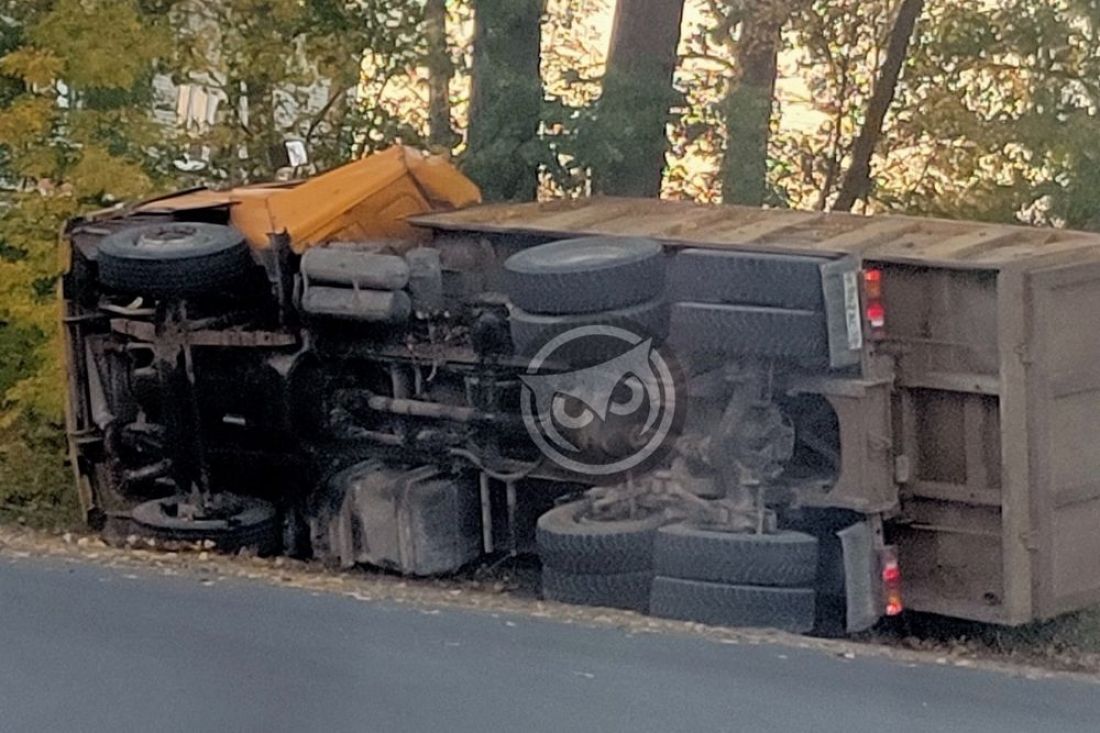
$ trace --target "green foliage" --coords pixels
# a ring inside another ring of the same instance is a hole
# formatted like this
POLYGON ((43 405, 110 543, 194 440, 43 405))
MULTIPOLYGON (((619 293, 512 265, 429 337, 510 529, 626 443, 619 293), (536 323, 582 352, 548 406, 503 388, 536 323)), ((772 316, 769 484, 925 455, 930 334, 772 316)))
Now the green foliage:
POLYGON ((41 367, 40 355, 36 350, 40 335, 35 329, 18 322, 4 322, 0 327, 0 393, 6 394, 28 374, 33 373, 41 367))
POLYGON ((63 459, 65 448, 64 437, 52 421, 35 417, 22 420, 13 428, 0 428, 0 521, 15 521, 39 527, 62 527, 75 525, 79 519, 79 509, 76 493, 72 488, 72 476, 63 459))
POLYGON ((177 81, 197 84, 219 99, 216 123, 190 130, 185 142, 192 148, 206 146, 212 151, 208 180, 238 183, 268 179, 276 172, 268 153, 290 136, 304 138, 319 168, 327 168, 411 131, 394 123, 393 118, 373 114, 375 105, 365 109, 354 103, 361 82, 386 80, 406 71, 421 54, 418 32, 422 7, 417 0, 366 0, 352 4, 338 0, 225 0, 192 3, 175 18, 176 45, 174 63, 177 81), (364 80, 358 61, 368 54, 373 80, 364 80), (314 97, 320 89, 326 97, 319 103, 314 97))
POLYGON ((884 55, 887 34, 891 26, 896 0, 814 0, 794 4, 795 12, 787 28, 787 42, 798 81, 805 87, 805 100, 780 109, 784 118, 800 117, 789 125, 781 125, 772 141, 770 181, 778 198, 797 208, 825 209, 836 193, 848 161, 848 155, 856 138, 873 84, 884 55))
MULTIPOLYGON (((1084 0, 962 0, 951 3, 927 3, 879 146, 868 209, 959 218, 1100 228, 1100 196, 1096 171, 1097 108, 1100 101, 1100 19, 1095 2, 1084 0)), ((794 206, 827 208, 847 161, 882 55, 896 3, 886 0, 815 2, 795 19, 790 42, 799 59, 799 74, 809 89, 809 101, 818 122, 808 130, 802 125, 784 130, 773 145, 772 180, 794 206)))
POLYGON ((34 77, 21 73, 29 84, 40 86, 61 77, 68 86, 82 90, 103 89, 130 90, 141 80, 152 63, 165 49, 169 41, 164 31, 142 15, 135 0, 58 0, 53 8, 29 27, 27 35, 31 48, 21 50, 25 71, 34 70, 34 77))
POLYGON ((609 11, 609 0, 548 0, 542 24, 541 72, 544 94, 541 112, 543 149, 539 150, 543 176, 542 187, 557 196, 582 196, 589 188, 590 171, 594 164, 593 143, 600 145, 599 137, 594 134, 593 106, 600 95, 604 70, 605 40, 591 21, 591 16, 609 11))
POLYGON ((214 155, 204 178, 244 182, 274 174, 267 149, 290 135, 305 137, 319 165, 332 166, 356 152, 392 142, 399 129, 372 130, 370 117, 352 100, 361 79, 360 57, 369 49, 376 66, 391 76, 406 72, 417 53, 418 0, 365 0, 353 3, 331 0, 0 0, 0 518, 70 517, 75 498, 65 466, 61 394, 60 336, 53 285, 58 274, 57 237, 63 221, 81 212, 140 197, 183 182, 172 164, 185 146, 209 146, 214 155), (223 99, 217 120, 182 134, 153 120, 154 76, 170 72, 178 82, 195 82, 223 99), (318 78, 327 80, 327 101, 310 104, 318 78))
POLYGON ((736 49, 732 32, 743 13, 742 8, 732 3, 708 2, 708 12, 691 18, 681 43, 681 60, 675 82, 683 101, 670 128, 671 164, 666 175, 664 195, 717 204, 721 200, 720 167, 726 140, 726 110, 723 101, 728 95, 731 81, 737 72, 735 57, 736 49))
POLYGON ((127 106, 142 95, 133 89, 148 82, 155 58, 166 50, 166 37, 142 16, 137 3, 112 0, 58 0, 54 3, 25 3, 6 17, 6 49, 0 61, 4 95, 0 100, 0 143, 6 187, 0 196, 0 349, 0 511, 40 513, 52 507, 68 516, 73 504, 63 456, 61 389, 60 338, 52 284, 58 272, 57 237, 62 221, 84 209, 145 194, 153 189, 154 138, 145 112, 127 106))
POLYGON ((476 10, 470 124, 467 150, 462 163, 464 171, 481 186, 483 194, 487 200, 532 200, 537 194, 537 175, 541 161, 547 156, 539 135, 541 105, 543 99, 539 58, 541 31, 541 0, 477 0, 474 6, 476 10))

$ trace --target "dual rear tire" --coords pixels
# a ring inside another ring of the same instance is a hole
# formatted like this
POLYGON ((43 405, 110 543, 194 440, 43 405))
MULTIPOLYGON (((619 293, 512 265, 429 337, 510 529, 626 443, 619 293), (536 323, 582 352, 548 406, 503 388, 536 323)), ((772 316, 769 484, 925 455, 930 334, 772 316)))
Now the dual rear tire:
POLYGON ((586 502, 575 502, 557 507, 539 518, 536 532, 540 558, 542 562, 542 593, 547 600, 580 605, 605 607, 644 612, 648 610, 652 576, 653 544, 657 530, 662 522, 660 515, 634 520, 610 522, 585 520, 586 502))
POLYGON ((585 520, 586 503, 577 502, 557 507, 538 520, 537 541, 543 566, 542 587, 544 599, 566 603, 633 610, 665 618, 726 626, 774 628, 797 633, 810 632, 815 620, 815 583, 818 560, 818 541, 812 536, 796 532, 782 532, 766 535, 737 534, 684 524, 665 525, 661 514, 640 520, 606 522, 585 520))
POLYGON ((649 612, 655 616, 714 625, 773 628, 796 633, 806 633, 813 629, 815 618, 815 583, 818 561, 818 540, 810 535, 789 531, 760 535, 724 532, 688 524, 676 524, 659 529, 654 544, 654 578, 649 612))

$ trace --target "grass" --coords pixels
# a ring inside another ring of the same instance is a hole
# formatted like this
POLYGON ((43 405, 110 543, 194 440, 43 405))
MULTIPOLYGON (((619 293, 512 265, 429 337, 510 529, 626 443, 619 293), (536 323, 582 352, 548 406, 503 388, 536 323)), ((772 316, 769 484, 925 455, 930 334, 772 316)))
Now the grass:
POLYGON ((954 655, 1004 659, 1009 661, 1080 672, 1100 673, 1100 608, 1091 608, 1046 621, 1015 627, 1005 627, 923 614, 910 614, 882 626, 872 635, 872 641, 924 651, 948 653, 954 655))
POLYGON ((45 431, 27 430, 18 435, 4 433, 0 442, 0 522, 11 523, 42 529, 71 527, 80 522, 80 510, 71 472, 65 459, 64 438, 60 431, 45 431))

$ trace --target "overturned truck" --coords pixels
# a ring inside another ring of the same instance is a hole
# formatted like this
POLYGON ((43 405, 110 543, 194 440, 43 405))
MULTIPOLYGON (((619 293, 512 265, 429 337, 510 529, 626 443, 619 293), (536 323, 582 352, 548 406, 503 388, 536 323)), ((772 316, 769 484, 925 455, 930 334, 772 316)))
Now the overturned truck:
POLYGON ((64 233, 68 264, 62 283, 69 439, 77 486, 89 522, 109 534, 310 556, 344 566, 366 563, 413 575, 445 574, 492 555, 538 552, 546 598, 720 624, 768 626, 800 631, 837 619, 855 631, 906 608, 1002 624, 1020 624, 1100 602, 1100 444, 1092 425, 1100 406, 1100 340, 1081 327, 1100 315, 1100 237, 1072 232, 893 217, 874 218, 618 199, 478 206, 478 190, 445 162, 396 147, 302 183, 180 193, 74 220, 64 233))

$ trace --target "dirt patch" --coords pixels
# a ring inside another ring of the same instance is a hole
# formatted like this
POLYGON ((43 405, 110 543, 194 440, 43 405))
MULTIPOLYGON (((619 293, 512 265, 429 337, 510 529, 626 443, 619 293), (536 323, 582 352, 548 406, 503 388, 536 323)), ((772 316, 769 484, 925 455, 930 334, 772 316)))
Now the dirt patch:
POLYGON ((1027 632, 970 624, 951 630, 949 626, 956 623, 939 618, 939 632, 928 626, 930 619, 914 619, 919 625, 883 629, 854 640, 828 640, 770 631, 708 627, 704 625, 658 619, 631 612, 573 606, 542 601, 538 596, 538 569, 535 562, 518 558, 472 569, 447 579, 408 579, 385 572, 366 569, 332 570, 319 564, 288 559, 218 555, 200 547, 164 549, 133 537, 127 547, 110 547, 96 535, 79 532, 43 532, 21 527, 0 526, 0 557, 47 557, 64 561, 87 562, 193 578, 206 585, 233 579, 255 581, 319 592, 336 593, 364 601, 378 601, 519 615, 569 624, 617 628, 632 634, 652 633, 691 634, 727 644, 777 644, 820 651, 848 659, 860 657, 885 657, 903 663, 979 667, 1034 679, 1068 675, 1100 684, 1100 655, 1093 650, 1100 641, 1100 613, 1060 621, 1027 632), (1070 645, 1075 633, 1083 634, 1081 649, 1070 645))

